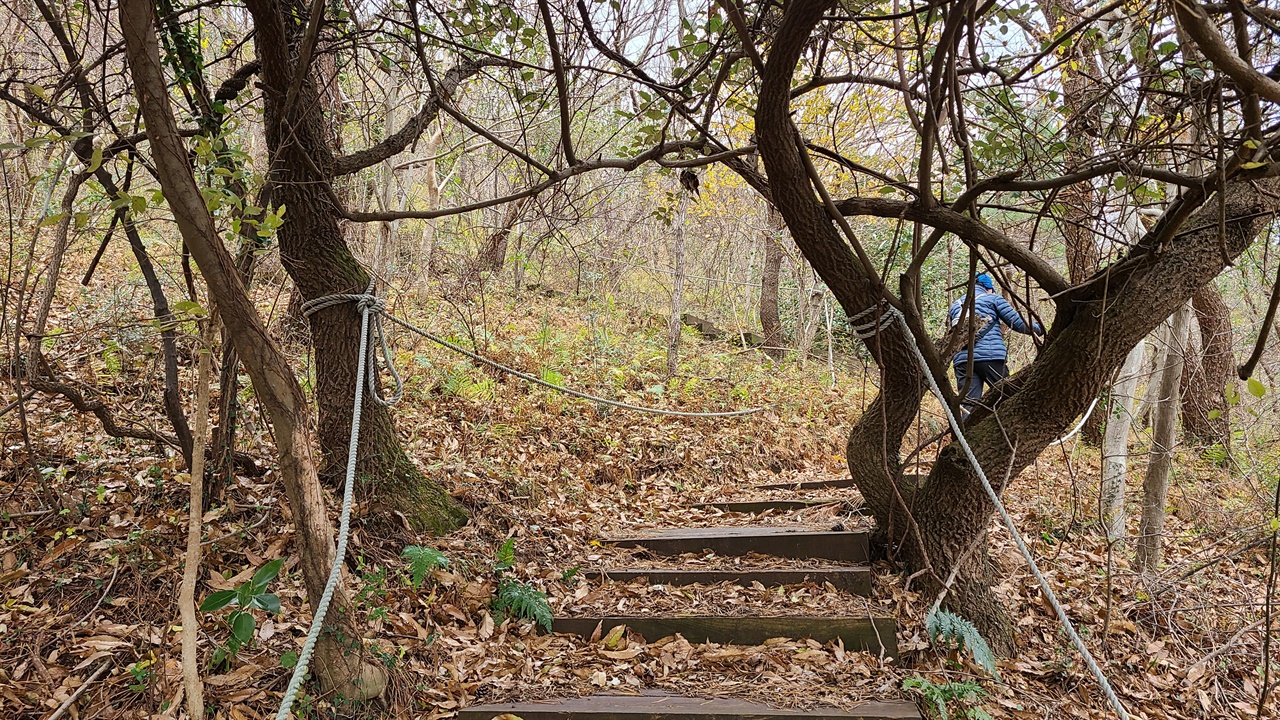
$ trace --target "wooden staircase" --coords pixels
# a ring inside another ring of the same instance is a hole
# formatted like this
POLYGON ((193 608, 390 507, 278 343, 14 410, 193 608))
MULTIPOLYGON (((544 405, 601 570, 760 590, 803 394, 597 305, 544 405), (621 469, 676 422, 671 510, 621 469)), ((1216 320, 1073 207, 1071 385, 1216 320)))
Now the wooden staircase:
MULTIPOLYGON (((591 582, 644 580, 653 585, 709 585, 725 582, 773 587, 810 583, 828 583, 838 590, 855 595, 871 594, 868 536, 864 531, 820 530, 805 526, 744 526, 672 529, 606 540, 617 547, 634 548, 660 557, 692 553, 741 558, 753 554, 806 561, 821 560, 821 564, 786 568, 752 566, 749 558, 738 567, 723 569, 681 568, 603 568, 585 573, 591 582)), ((896 622, 892 617, 869 614, 861 617, 672 615, 558 617, 553 621, 552 632, 598 637, 621 625, 650 643, 677 634, 692 643, 760 645, 774 638, 810 639, 822 643, 840 641, 848 651, 862 651, 885 658, 897 658, 896 622)), ((651 690, 630 695, 606 694, 553 701, 475 706, 460 711, 458 720, 490 720, 502 716, 533 720, 764 720, 804 718, 839 720, 921 720, 915 703, 899 701, 865 703, 847 711, 834 709, 790 710, 735 699, 684 697, 651 690)), ((734 503, 707 503, 690 507, 742 513, 799 510, 840 501, 798 498, 734 503)), ((847 486, 848 480, 760 487, 764 489, 822 489, 847 486)))

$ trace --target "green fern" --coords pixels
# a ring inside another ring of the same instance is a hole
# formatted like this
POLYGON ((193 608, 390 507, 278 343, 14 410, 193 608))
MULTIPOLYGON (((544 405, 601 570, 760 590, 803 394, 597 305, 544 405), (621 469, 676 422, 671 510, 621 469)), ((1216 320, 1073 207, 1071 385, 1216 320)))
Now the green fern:
POLYGON ((408 559, 412 585, 416 590, 428 573, 436 569, 446 568, 450 565, 448 558, 434 548, 418 546, 406 546, 402 552, 402 557, 408 559))
POLYGON ((511 569, 515 563, 515 555, 514 550, 515 538, 511 537, 504 542, 497 551, 494 564, 494 570, 499 573, 511 569))
POLYGON ((552 612, 546 594, 520 581, 509 578, 505 578, 500 581, 498 592, 492 606, 496 613, 533 620, 545 630, 550 632, 552 624, 552 612))
POLYGON ((925 678, 914 677, 904 680, 903 689, 915 689, 920 691, 926 703, 940 720, 949 720, 953 715, 962 720, 992 720, 992 716, 977 705, 988 693, 974 681, 937 683, 925 678))
POLYGON ((998 676, 994 654, 981 634, 971 622, 946 610, 935 610, 926 619, 926 629, 934 643, 938 643, 940 638, 949 646, 954 643, 961 648, 967 648, 975 661, 991 675, 998 676))

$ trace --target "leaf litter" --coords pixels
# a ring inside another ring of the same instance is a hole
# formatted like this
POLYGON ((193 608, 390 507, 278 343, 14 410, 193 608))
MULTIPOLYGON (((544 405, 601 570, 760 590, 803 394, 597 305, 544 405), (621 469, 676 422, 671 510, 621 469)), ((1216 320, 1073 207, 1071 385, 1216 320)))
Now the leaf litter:
MULTIPOLYGON (((497 378, 490 397, 475 399, 441 393, 443 375, 463 371, 453 359, 407 342, 398 343, 402 365, 426 358, 427 371, 410 378, 410 399, 396 409, 404 443, 426 472, 472 508, 473 523, 448 538, 427 538, 377 522, 354 532, 347 579, 367 628, 365 649, 392 670, 387 714, 442 719, 470 704, 645 689, 753 699, 790 707, 851 706, 865 699, 908 697, 902 681, 915 675, 940 682, 978 678, 991 695, 984 707, 997 718, 1107 717, 1105 706, 1002 528, 992 526, 990 556, 998 571, 995 589, 1017 625, 1019 654, 999 660, 996 679, 929 645, 922 614, 931 602, 885 564, 876 565, 872 598, 862 599, 811 583, 782 589, 724 584, 675 588, 583 579, 580 571, 599 568, 805 568, 828 562, 695 554, 666 559, 600 544, 607 536, 656 528, 800 524, 820 528, 865 522, 840 504, 752 515, 684 507, 710 501, 813 498, 859 501, 856 489, 758 490, 755 485, 842 478, 843 433, 867 399, 858 390, 832 390, 797 368, 777 370, 760 358, 696 350, 687 362, 702 376, 730 375, 744 392, 730 396, 719 383, 670 382, 678 390, 658 399, 640 394, 652 372, 632 346, 619 346, 609 362, 640 382, 616 388, 619 398, 705 409, 729 409, 754 396, 780 399, 770 413, 727 424, 609 413, 497 378), (647 643, 628 632, 593 638, 542 634, 528 620, 494 617, 493 552, 508 537, 516 538, 515 577, 545 592, 557 613, 894 615, 899 625, 900 660, 894 664, 829 643, 780 639, 755 647, 694 644, 678 636, 647 643), (409 545, 436 549, 451 561, 414 585, 401 551, 409 545)), ((71 718, 175 717, 181 701, 176 599, 187 481, 176 458, 103 436, 94 422, 45 397, 27 406, 40 454, 28 457, 15 445, 0 460, 0 716, 42 718, 77 691, 103 662, 111 667, 72 707, 71 718)), ((1267 517, 1258 491, 1194 456, 1184 456, 1171 498, 1166 568, 1144 579, 1083 520, 1096 505, 1097 452, 1079 446, 1068 461, 1046 455, 1011 487, 1008 503, 1067 608, 1136 718, 1251 717, 1259 688, 1260 599, 1267 566, 1263 528, 1239 520, 1267 517)), ((283 611, 260 621, 255 637, 224 670, 204 673, 208 696, 225 718, 270 717, 289 671, 281 662, 299 647, 311 616, 296 567, 291 518, 272 470, 261 477, 238 477, 223 506, 207 515, 202 595, 233 588, 274 558, 286 561, 274 586, 283 611)), ((582 387, 610 382, 584 352, 551 354, 529 342, 546 308, 533 307, 490 338, 496 346, 524 348, 495 356, 522 367, 552 366, 582 387)), ((141 363, 113 383, 122 411, 154 424, 141 363)), ((269 466, 270 440, 253 406, 246 406, 244 442, 269 466)), ((97 354, 64 352, 63 371, 90 379, 104 376, 97 354)), ((219 615, 204 614, 200 635, 203 658, 225 641, 219 615)), ((90 347, 96 325, 73 337, 74 346, 90 347)), ((312 697, 313 708, 334 704, 332 698, 312 697)), ((568 320, 561 335, 572 346, 568 320)))

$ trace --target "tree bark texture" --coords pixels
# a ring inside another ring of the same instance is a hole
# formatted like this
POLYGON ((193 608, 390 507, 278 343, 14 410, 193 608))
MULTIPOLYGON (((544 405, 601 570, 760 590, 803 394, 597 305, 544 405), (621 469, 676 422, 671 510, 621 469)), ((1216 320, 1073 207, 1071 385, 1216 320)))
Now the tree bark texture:
POLYGON ((1227 445, 1230 441, 1229 406, 1227 402, 1227 387, 1235 382, 1233 344, 1233 336, 1229 309, 1216 285, 1210 282, 1193 296, 1192 303, 1199 330, 1199 345, 1195 347, 1188 346, 1182 379, 1182 415, 1183 429, 1189 438, 1206 445, 1220 444, 1227 445))
MULTIPOLYGON (((1280 181, 1270 179, 1230 182, 1219 196, 1212 196, 1177 227, 1192 228, 1173 235, 1159 222, 1127 254, 1107 268, 1108 282, 1085 283, 1058 295, 1056 317, 1037 360, 991 390, 964 428, 970 445, 998 493, 1081 415, 1136 344, 1247 247, 1280 207, 1280 181), (1225 233, 1219 235, 1219 206, 1225 211, 1225 233)), ((925 592, 940 590, 941 578, 958 568, 957 580, 946 603, 976 624, 999 651, 1013 648, 1012 625, 989 591, 985 554, 967 552, 986 532, 994 507, 958 445, 947 445, 918 487, 903 482, 900 453, 903 437, 917 414, 924 389, 922 372, 897 323, 866 342, 882 373, 879 394, 853 428, 847 445, 850 470, 878 524, 877 533, 885 548, 909 570, 921 570, 925 592)), ((820 0, 787 4, 761 82, 756 121, 758 145, 768 174, 770 191, 797 244, 850 316, 875 304, 878 292, 812 192, 788 114, 790 81, 810 33, 833 3, 820 0)), ((873 207, 875 200, 837 202, 840 208, 873 207)), ((906 212, 938 213, 918 201, 907 203, 906 212)), ((1056 273, 1028 264, 1028 268, 1057 284, 1056 273)))
MULTIPOLYGON (((363 292, 370 277, 349 250, 339 227, 337 209, 325 189, 331 176, 382 154, 365 151, 335 159, 328 141, 327 123, 318 106, 316 82, 305 68, 303 78, 295 78, 297 53, 308 12, 306 5, 292 0, 250 0, 247 5, 255 24, 254 42, 262 67, 267 145, 273 158, 273 202, 289 209, 278 234, 282 263, 305 300, 341 293, 363 292), (285 108, 290 83, 299 88, 297 101, 285 108)), ((466 512, 441 486, 425 477, 404 451, 387 408, 371 402, 362 413, 356 493, 362 505, 400 512, 417 530, 444 535, 466 523, 466 512)), ((309 323, 316 361, 318 432, 324 463, 320 474, 328 483, 337 484, 343 475, 349 435, 360 331, 359 314, 353 302, 328 308, 311 315, 309 323)), ((419 131, 431 120, 421 112, 413 119, 419 131)))
MULTIPOLYGON (((178 135, 156 39, 154 6, 145 0, 122 0, 119 11, 129 65, 160 183, 181 235, 203 275, 216 308, 225 323, 271 421, 279 458, 280 473, 294 518, 301 569, 311 604, 318 603, 334 560, 334 533, 327 516, 325 499, 313 461, 306 400, 285 356, 268 334, 237 273, 233 259, 223 245, 192 174, 186 149, 178 135)), ((360 637, 352 621, 349 597, 339 584, 316 652, 314 668, 324 690, 352 698, 368 698, 380 695, 386 683, 386 673, 377 665, 363 662, 361 643, 351 644, 350 639, 360 637)))
POLYGON ((1160 393, 1153 410, 1153 428, 1149 462, 1144 479, 1141 523, 1135 551, 1135 565, 1140 571, 1151 572, 1157 569, 1161 561, 1163 532, 1168 488, 1176 447, 1176 434, 1184 351, 1186 346, 1192 308, 1187 304, 1174 313, 1170 335, 1171 344, 1167 362, 1159 378, 1160 393))
POLYGON ((761 283, 759 310, 759 316, 766 352, 777 361, 785 356, 785 343, 779 309, 779 295, 781 268, 784 255, 782 242, 786 227, 782 217, 773 206, 768 205, 768 227, 763 235, 764 259, 761 283))
POLYGON ((1127 356, 1111 389, 1105 415, 1106 419, 1103 443, 1103 463, 1100 490, 1100 519, 1109 543, 1124 540, 1126 518, 1125 507, 1129 441, 1137 382, 1141 374, 1145 343, 1140 342, 1127 356))
POLYGON ((486 239, 477 259, 477 270, 498 273, 504 268, 510 238, 514 228, 521 218, 521 213, 529 198, 524 197, 507 204, 504 211, 500 226, 493 231, 486 239))

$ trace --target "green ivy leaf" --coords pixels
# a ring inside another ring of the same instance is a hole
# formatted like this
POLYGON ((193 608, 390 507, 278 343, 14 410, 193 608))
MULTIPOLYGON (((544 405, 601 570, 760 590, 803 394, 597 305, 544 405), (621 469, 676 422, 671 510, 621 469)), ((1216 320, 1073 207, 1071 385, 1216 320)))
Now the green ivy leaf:
POLYGON ((103 149, 99 147, 95 147, 89 164, 85 171, 87 173, 93 173, 101 167, 103 160, 103 149))

